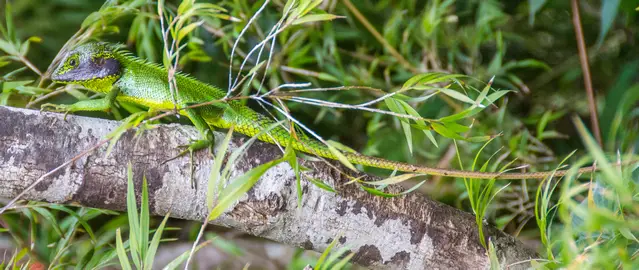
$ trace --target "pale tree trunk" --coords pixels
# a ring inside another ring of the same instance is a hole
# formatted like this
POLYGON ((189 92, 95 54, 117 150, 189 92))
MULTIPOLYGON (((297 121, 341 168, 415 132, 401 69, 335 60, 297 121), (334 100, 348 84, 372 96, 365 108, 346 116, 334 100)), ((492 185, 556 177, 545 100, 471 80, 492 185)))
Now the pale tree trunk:
MULTIPOLYGON (((386 198, 370 195, 354 184, 347 184, 348 178, 323 162, 302 161, 311 171, 301 178, 303 198, 300 209, 297 204, 296 177, 288 163, 282 163, 266 172, 253 188, 217 220, 211 223, 290 245, 322 252, 335 237, 340 237, 338 248, 346 244, 356 254, 351 261, 370 268, 434 269, 473 269, 490 267, 487 252, 480 244, 474 216, 414 193, 394 198, 386 198), (328 192, 307 181, 307 177, 313 177, 335 188, 336 193, 328 192)), ((110 155, 105 157, 106 145, 81 158, 71 165, 47 178, 26 195, 23 199, 61 203, 77 203, 84 206, 115 210, 125 210, 127 163, 132 162, 137 187, 145 174, 149 184, 151 212, 155 215, 165 215, 169 210, 173 218, 203 221, 207 215, 206 190, 213 159, 205 150, 195 154, 195 170, 196 188, 192 187, 190 181, 190 167, 188 155, 166 163, 161 163, 180 152, 180 147, 199 135, 191 126, 174 125, 161 125, 136 137, 132 130, 120 138, 110 155)), ((65 121, 62 114, 50 113, 5 107, 0 107, 0 197, 11 199, 42 175, 94 145, 120 124, 115 121, 69 115, 65 121)), ((485 235, 494 243, 502 267, 538 257, 534 253, 510 236, 490 226, 485 226, 485 235)), ((282 152, 278 147, 257 141, 233 167, 232 175, 239 176, 252 168, 281 156, 282 152)), ((237 135, 231 140, 230 151, 247 141, 246 137, 237 135)), ((397 193, 403 191, 402 187, 389 187, 386 192, 397 193)), ((222 142, 224 133, 216 133, 216 142, 222 142)), ((530 265, 521 262, 515 268, 530 265)), ((346 172, 338 163, 331 163, 346 172)), ((369 180, 377 179, 371 176, 364 176, 369 180)))

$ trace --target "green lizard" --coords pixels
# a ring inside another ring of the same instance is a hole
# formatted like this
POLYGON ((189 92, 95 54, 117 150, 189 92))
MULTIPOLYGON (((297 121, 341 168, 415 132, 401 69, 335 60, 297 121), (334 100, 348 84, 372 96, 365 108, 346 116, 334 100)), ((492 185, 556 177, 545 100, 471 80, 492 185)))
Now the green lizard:
MULTIPOLYGON (((82 101, 69 105, 44 104, 42 108, 51 107, 56 111, 72 112, 77 111, 99 111, 108 110, 115 100, 136 103, 157 110, 173 110, 176 103, 180 109, 191 105, 225 98, 227 92, 183 74, 175 74, 178 90, 174 98, 171 94, 168 83, 167 70, 159 65, 150 63, 136 57, 112 44, 95 42, 78 46, 67 53, 52 74, 51 78, 55 82, 66 84, 79 84, 92 91, 106 94, 105 98, 82 101)), ((206 105, 201 107, 179 110, 180 114, 187 116, 201 133, 202 139, 195 142, 190 146, 190 151, 207 147, 213 143, 212 128, 229 128, 234 124, 234 130, 249 136, 256 136, 265 128, 276 122, 235 100, 230 100, 221 105, 206 105)), ((553 172, 507 173, 479 172, 437 168, 408 164, 350 152, 341 152, 350 163, 379 168, 444 176, 489 179, 542 179, 551 175, 560 176, 565 175, 568 171, 558 170, 553 172)), ((301 136, 293 139, 288 130, 280 125, 258 136, 258 140, 286 145, 290 142, 295 150, 330 159, 339 159, 328 147, 318 140, 301 136)), ((580 173, 591 172, 593 168, 586 167, 578 169, 580 173)))

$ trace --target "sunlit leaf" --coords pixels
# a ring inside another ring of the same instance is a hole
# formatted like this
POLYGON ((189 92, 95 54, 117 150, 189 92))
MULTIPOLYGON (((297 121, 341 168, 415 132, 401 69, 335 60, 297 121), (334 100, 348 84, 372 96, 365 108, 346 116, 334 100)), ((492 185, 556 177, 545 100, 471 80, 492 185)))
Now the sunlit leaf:
POLYGON ((307 15, 294 21, 293 20, 293 25, 295 25, 312 22, 325 21, 333 20, 339 18, 344 18, 343 16, 339 16, 331 14, 310 14, 312 15, 307 15))
POLYGON ((374 188, 367 187, 362 185, 361 188, 367 192, 373 195, 390 198, 405 195, 415 190, 427 181, 421 181, 421 182, 415 185, 409 189, 400 193, 395 194, 383 192, 374 188))
POLYGON ((431 124, 434 130, 439 134, 448 138, 464 140, 464 138, 458 134, 452 131, 445 126, 439 123, 435 122, 434 122, 431 124))
POLYGON ((125 270, 131 270, 132 268, 129 261, 128 256, 126 253, 122 240, 121 231, 119 227, 116 231, 116 247, 117 253, 120 263, 120 267, 121 267, 125 270))
POLYGON ((177 40, 180 41, 187 35, 199 26, 203 24, 205 22, 203 21, 199 21, 197 22, 191 23, 180 29, 178 33, 177 40))
POLYGON ((370 185, 388 185, 400 183, 419 176, 423 176, 423 174, 403 174, 396 176, 387 178, 382 180, 374 181, 365 181, 361 183, 364 183, 370 185))
POLYGON ((333 146, 329 144, 327 146, 329 150, 337 159, 341 163, 353 171, 357 171, 357 170, 344 154, 345 153, 343 153, 333 146))

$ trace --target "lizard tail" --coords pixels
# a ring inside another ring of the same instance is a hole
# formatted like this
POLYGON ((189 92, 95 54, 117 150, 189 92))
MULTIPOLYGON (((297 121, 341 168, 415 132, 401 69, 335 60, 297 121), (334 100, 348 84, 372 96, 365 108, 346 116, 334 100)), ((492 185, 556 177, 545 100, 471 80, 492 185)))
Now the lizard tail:
MULTIPOLYGON (((561 170, 541 172, 517 173, 484 172, 474 171, 466 171, 451 169, 438 168, 399 162, 352 152, 341 152, 350 163, 372 167, 411 173, 421 173, 431 175, 465 178, 484 179, 524 179, 543 179, 550 176, 559 177, 567 174, 569 170, 561 170)), ((301 142, 296 142, 292 145, 296 150, 334 160, 339 159, 322 143, 313 139, 302 139, 301 142)), ((584 167, 579 169, 578 173, 587 173, 596 170, 592 167, 584 167)), ((285 144, 288 140, 278 143, 285 144)))
MULTIPOLYGON (((433 175, 464 178, 487 179, 542 179, 552 176, 563 176, 567 174, 569 170, 560 170, 540 172, 518 173, 509 173, 466 171, 451 169, 438 168, 393 161, 381 158, 350 152, 341 152, 349 162, 366 166, 412 173, 420 173, 433 175)), ((321 142, 311 138, 299 136, 293 139, 289 131, 280 126, 274 128, 267 133, 260 134, 264 127, 266 127, 274 123, 272 120, 260 114, 255 113, 250 117, 243 117, 236 121, 235 130, 243 134, 250 136, 254 136, 258 135, 258 139, 273 144, 279 144, 285 147, 290 142, 295 150, 329 159, 338 160, 338 157, 330 151, 328 147, 321 142)), ((595 171, 596 169, 592 167, 583 167, 578 170, 578 173, 586 173, 595 171)), ((244 112, 244 116, 254 113, 255 112, 244 112)))
MULTIPOLYGON (((366 166, 391 170, 397 170, 402 172, 417 173, 432 175, 452 177, 482 179, 520 180, 523 179, 543 179, 550 176, 559 177, 566 175, 569 170, 561 170, 540 172, 516 173, 483 172, 475 171, 465 171, 453 169, 432 167, 424 166, 389 160, 377 157, 369 156, 352 152, 341 152, 349 162, 366 166)), ((293 146, 296 150, 326 158, 335 160, 339 160, 328 148, 328 147, 319 141, 307 138, 300 141, 294 141, 293 146)), ((597 171, 593 166, 580 168, 578 171, 579 174, 597 171)), ((288 140, 279 142, 284 145, 288 140)))

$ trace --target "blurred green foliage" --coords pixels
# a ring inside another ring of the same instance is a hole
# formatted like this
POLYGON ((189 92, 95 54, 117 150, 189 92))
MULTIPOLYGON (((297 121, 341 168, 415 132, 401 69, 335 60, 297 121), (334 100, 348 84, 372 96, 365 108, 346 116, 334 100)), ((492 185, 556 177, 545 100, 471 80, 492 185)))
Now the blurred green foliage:
MULTIPOLYGON (((552 170, 566 157, 565 164, 596 160, 605 167, 603 153, 623 155, 636 152, 639 142, 639 45, 638 0, 579 1, 604 145, 598 149, 575 116, 590 123, 569 1, 387 0, 333 1, 322 1, 310 14, 314 16, 339 15, 333 20, 289 25, 274 42, 269 70, 259 71, 266 76, 264 88, 259 86, 259 79, 243 89, 243 94, 265 91, 286 83, 310 82, 315 87, 362 86, 369 88, 310 92, 303 97, 345 104, 359 104, 379 98, 380 94, 415 88, 412 92, 375 104, 377 109, 441 120, 472 109, 463 97, 481 103, 488 94, 502 93, 483 111, 443 127, 432 125, 434 133, 418 132, 425 124, 373 112, 316 106, 295 102, 286 102, 293 116, 321 135, 363 153, 412 163, 495 171, 514 160, 513 166, 530 165, 529 170, 552 170), (469 78, 436 81, 446 74, 466 74, 469 78), (487 145, 470 139, 483 137, 492 139, 487 145), (484 92, 487 82, 492 80, 492 90, 484 92), (422 88, 425 80, 430 88, 422 88)), ((550 262, 536 262, 535 267, 631 268, 638 264, 637 175, 612 170, 597 176, 588 189, 572 176, 540 182, 527 181, 478 183, 471 180, 429 179, 418 190, 446 203, 476 213, 479 225, 485 220, 538 248, 550 262)), ((40 76, 68 41, 94 37, 123 44, 142 57, 162 64, 164 43, 155 1, 110 1, 58 0, 1 1, 2 27, 0 66, 0 105, 39 107, 43 95, 54 92, 56 88, 40 76)), ((100 215, 99 210, 30 204, 0 217, 4 235, 11 235, 18 247, 29 247, 29 259, 47 264, 79 265, 89 246, 99 255, 103 246, 115 244, 114 227, 126 227, 126 218, 100 215), (77 235, 71 244, 61 235, 77 235), (30 228, 16 225, 28 219, 30 228)), ((227 10, 216 16, 197 16, 192 19, 202 24, 188 33, 177 67, 201 80, 224 88, 228 87, 229 59, 234 43, 253 14, 259 10, 263 1, 224 0, 214 3, 227 10)), ((235 74, 250 50, 265 38, 285 11, 286 0, 273 0, 239 41, 232 67, 235 74)), ((92 97, 92 93, 71 86, 46 102, 65 102, 92 97)), ((173 16, 178 11, 179 1, 167 1, 165 7, 173 16)), ((248 57, 246 71, 268 58, 248 57)), ((122 104, 124 115, 137 110, 134 106, 122 104)), ((101 117, 116 117, 120 115, 90 114, 101 117)))

